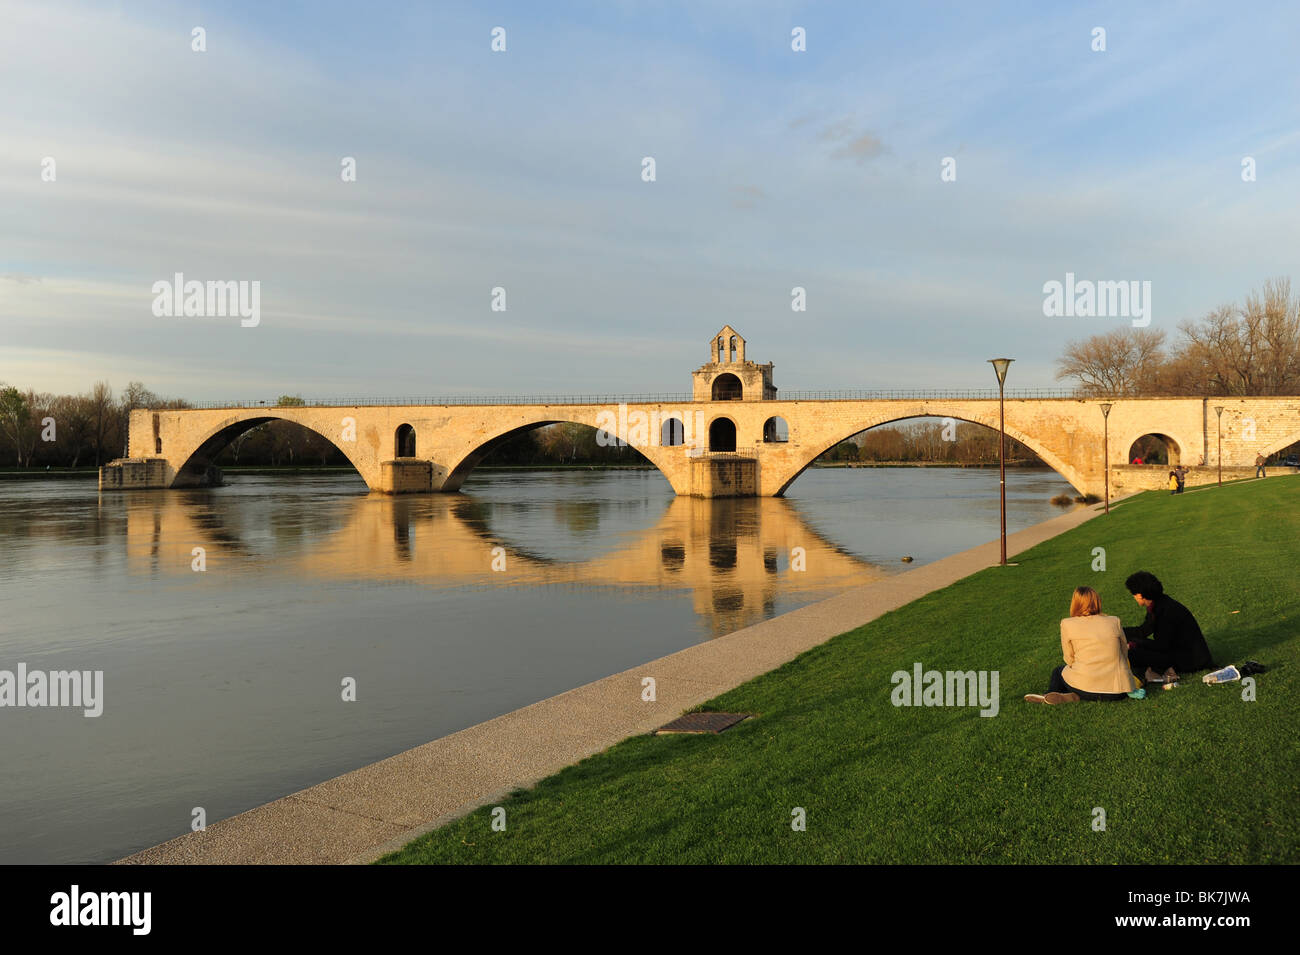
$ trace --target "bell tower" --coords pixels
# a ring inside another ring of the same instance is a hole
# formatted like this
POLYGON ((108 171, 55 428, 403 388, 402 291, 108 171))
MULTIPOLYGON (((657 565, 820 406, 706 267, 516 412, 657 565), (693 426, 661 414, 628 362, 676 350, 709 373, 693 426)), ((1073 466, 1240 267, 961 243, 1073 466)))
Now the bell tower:
POLYGON ((729 325, 725 325, 710 341, 710 361, 693 373, 693 401, 741 400, 751 401, 776 399, 777 388, 772 384, 774 364, 759 364, 746 359, 746 341, 729 325))

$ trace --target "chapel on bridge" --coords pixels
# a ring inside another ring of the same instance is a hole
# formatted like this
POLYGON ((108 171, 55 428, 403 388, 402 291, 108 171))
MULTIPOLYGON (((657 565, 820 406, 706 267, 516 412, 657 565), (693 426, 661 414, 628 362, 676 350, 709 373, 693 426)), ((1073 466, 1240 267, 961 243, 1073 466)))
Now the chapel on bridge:
POLYGON ((699 401, 739 400, 751 401, 776 399, 777 389, 773 383, 773 363, 759 364, 745 358, 745 340, 729 325, 725 325, 710 341, 710 361, 693 373, 693 400, 699 401))

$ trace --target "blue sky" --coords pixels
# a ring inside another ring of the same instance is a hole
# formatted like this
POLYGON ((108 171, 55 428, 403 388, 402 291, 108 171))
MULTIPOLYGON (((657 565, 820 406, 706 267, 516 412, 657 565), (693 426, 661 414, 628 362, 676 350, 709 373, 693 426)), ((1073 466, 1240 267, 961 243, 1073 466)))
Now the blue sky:
POLYGON ((721 324, 735 325, 784 390, 844 388, 985 388, 995 383, 986 357, 1015 356, 1009 387, 1055 387, 1054 362, 1066 342, 1127 324, 1124 318, 1044 317, 1042 284, 1065 277, 1152 282, 1152 327, 1170 330, 1291 270, 1300 234, 1300 69, 1294 53, 1300 11, 1288 4, 905 4, 730 2, 544 4, 0 2, 0 380, 45 391, 82 391, 98 378, 194 399, 469 394, 683 392, 721 324), (189 279, 261 281, 262 321, 251 329, 230 318, 154 316, 152 284, 179 271, 189 279), (356 157, 357 182, 340 181, 341 157, 356 157), (807 289, 808 311, 791 312, 792 287, 807 289), (792 28, 807 30, 807 52, 790 50, 792 28), (641 181, 642 157, 655 157, 657 181, 641 181), (489 49, 494 26, 506 28, 506 52, 489 49), (956 158, 957 181, 940 181, 941 161, 956 158), (1258 181, 1241 181, 1244 156, 1256 159, 1258 181), (506 288, 507 311, 489 309, 495 286, 506 288), (191 50, 193 27, 206 29, 207 52, 191 50), (57 180, 41 181, 43 157, 57 160, 57 180), (1106 28, 1106 52, 1090 49, 1095 26, 1106 28))

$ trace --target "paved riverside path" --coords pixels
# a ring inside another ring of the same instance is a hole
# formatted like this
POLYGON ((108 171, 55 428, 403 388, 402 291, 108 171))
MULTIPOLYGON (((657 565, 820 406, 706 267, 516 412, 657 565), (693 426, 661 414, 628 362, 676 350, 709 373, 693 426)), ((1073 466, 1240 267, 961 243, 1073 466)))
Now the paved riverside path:
MULTIPOLYGON (((525 787, 631 736, 651 732, 688 709, 786 663, 805 651, 999 561, 999 542, 995 541, 845 592, 502 715, 319 784, 127 857, 127 864, 324 864, 368 862, 482 805, 494 803, 516 788, 525 787), (642 702, 642 679, 648 675, 656 680, 656 702, 642 702)), ((1102 511, 1090 505, 1008 536, 1009 557, 1085 522, 1102 511)))

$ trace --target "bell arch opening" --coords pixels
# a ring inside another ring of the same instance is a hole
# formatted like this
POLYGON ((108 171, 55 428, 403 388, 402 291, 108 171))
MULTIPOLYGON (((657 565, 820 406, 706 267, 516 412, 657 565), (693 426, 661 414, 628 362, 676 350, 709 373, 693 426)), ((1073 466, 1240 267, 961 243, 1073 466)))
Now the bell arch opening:
POLYGON ((743 386, 741 380, 735 374, 725 373, 716 377, 712 383, 711 390, 712 401, 743 400, 743 386))

